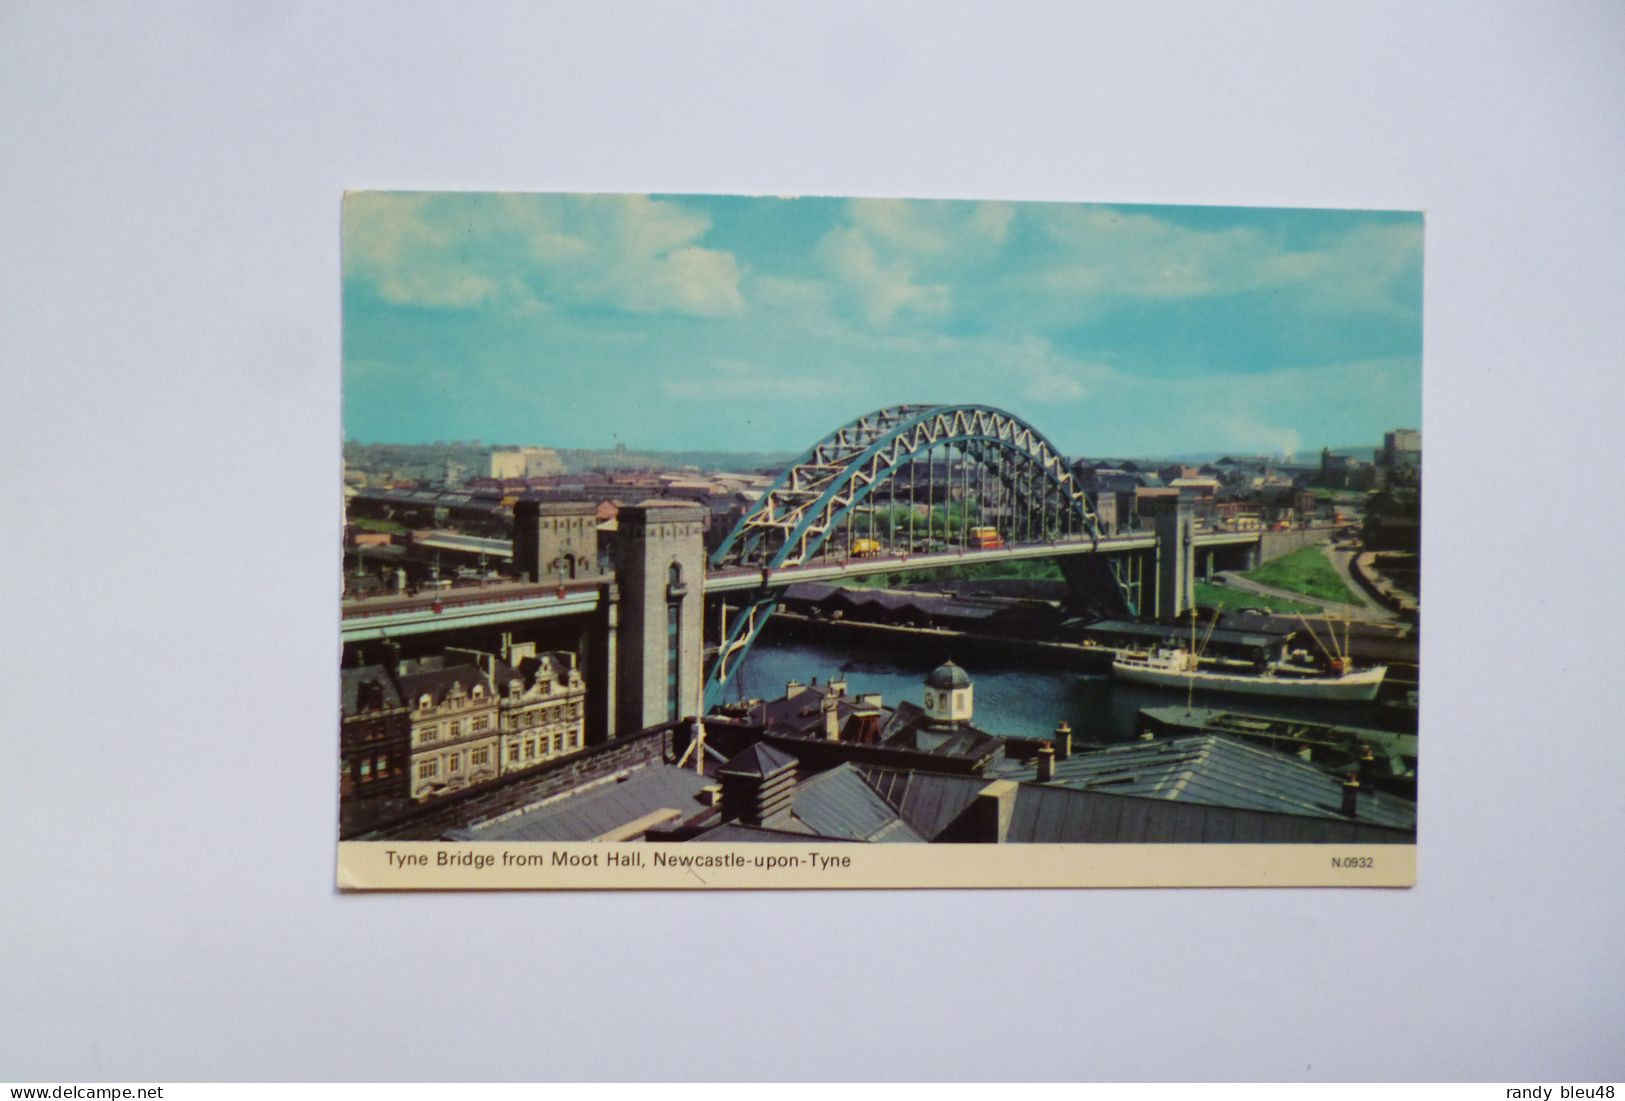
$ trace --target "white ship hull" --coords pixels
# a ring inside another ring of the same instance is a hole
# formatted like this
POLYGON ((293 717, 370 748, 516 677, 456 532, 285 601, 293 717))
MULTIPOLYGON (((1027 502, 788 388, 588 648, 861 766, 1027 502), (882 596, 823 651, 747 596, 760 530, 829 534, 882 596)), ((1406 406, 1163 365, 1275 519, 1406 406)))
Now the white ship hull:
POLYGON ((1375 699, 1386 672, 1384 665, 1338 675, 1308 675, 1238 674, 1189 669, 1119 657, 1112 662, 1113 675, 1129 682, 1182 691, 1190 687, 1240 694, 1331 701, 1363 702, 1375 699))

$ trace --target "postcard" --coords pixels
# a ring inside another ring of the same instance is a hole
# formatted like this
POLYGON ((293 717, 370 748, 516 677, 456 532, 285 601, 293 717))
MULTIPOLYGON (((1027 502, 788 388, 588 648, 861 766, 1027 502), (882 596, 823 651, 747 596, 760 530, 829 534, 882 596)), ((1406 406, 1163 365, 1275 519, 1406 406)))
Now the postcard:
POLYGON ((343 889, 616 889, 1163 886, 1406 886, 1415 882, 1417 841, 1423 217, 1418 212, 907 199, 356 191, 343 199, 343 577, 338 715, 338 882, 343 889))

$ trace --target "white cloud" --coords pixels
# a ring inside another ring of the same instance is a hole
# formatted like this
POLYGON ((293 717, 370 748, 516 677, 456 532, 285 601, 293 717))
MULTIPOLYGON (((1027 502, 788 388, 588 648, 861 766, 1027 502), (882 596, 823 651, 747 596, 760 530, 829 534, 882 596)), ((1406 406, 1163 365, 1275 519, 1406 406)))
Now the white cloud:
POLYGON ((674 312, 706 317, 732 316, 744 312, 745 305, 739 286, 739 269, 732 254, 690 246, 676 249, 662 256, 637 255, 615 272, 605 295, 630 311, 644 313, 674 312))
POLYGON ((835 297, 847 312, 872 328, 883 329, 908 320, 919 322, 952 315, 957 299, 953 281, 965 280, 977 266, 991 260, 1006 241, 1016 207, 1002 202, 971 203, 947 201, 881 199, 851 199, 846 205, 847 221, 826 232, 816 250, 835 297))
POLYGON ((1015 215, 1015 208, 1011 203, 997 202, 984 202, 976 205, 970 220, 970 229, 978 237, 996 244, 1003 244, 1007 237, 1009 226, 1015 215))
POLYGON ((1064 249, 1064 258, 1037 271, 1035 283, 1054 294, 1068 296, 1108 294, 1142 297, 1186 297, 1210 293, 1217 289, 1240 290, 1248 280, 1242 266, 1253 264, 1256 250, 1245 230, 1200 231, 1185 229, 1151 215, 1122 212, 1110 208, 1049 205, 1034 208, 1034 216, 1041 228, 1064 249))
POLYGON ((632 313, 672 313, 706 317, 735 316, 745 311, 740 268, 733 254, 700 246, 710 220, 673 202, 639 196, 357 193, 347 198, 345 213, 345 277, 370 283, 382 298, 396 304, 451 309, 494 307, 530 313, 549 300, 613 307, 632 313))
POLYGON ((862 230, 840 226, 826 234, 818 246, 818 253, 827 270, 838 282, 839 287, 869 324, 879 327, 888 326, 900 312, 937 314, 946 311, 950 300, 949 288, 944 284, 916 284, 910 265, 902 260, 883 260, 862 230))
MULTIPOLYGON (((994 394, 1008 388, 1021 397, 1031 401, 1048 404, 1076 402, 1088 395, 1094 382, 1110 373, 1110 369, 1102 365, 1077 361, 1059 352, 1046 340, 1036 337, 1027 337, 1012 341, 995 338, 974 341, 972 354, 985 362, 994 394)), ((984 400, 998 401, 995 396, 984 400)))
POLYGON ((967 203, 956 201, 877 199, 854 199, 847 204, 848 215, 852 226, 878 245, 891 250, 920 255, 964 253, 1003 243, 1015 211, 1011 204, 1000 202, 967 203))
POLYGON ((1394 308, 1393 278, 1416 263, 1421 247, 1420 232, 1405 225, 1363 225, 1329 238, 1313 249, 1289 250, 1261 230, 1243 227, 1209 230, 1182 226, 1155 215, 1094 206, 1046 205, 1032 207, 1032 218, 1064 250, 1065 256, 1036 270, 1026 281, 1029 286, 1069 300, 1090 296, 1184 298, 1290 286, 1304 290, 1320 303, 1338 310, 1394 308))

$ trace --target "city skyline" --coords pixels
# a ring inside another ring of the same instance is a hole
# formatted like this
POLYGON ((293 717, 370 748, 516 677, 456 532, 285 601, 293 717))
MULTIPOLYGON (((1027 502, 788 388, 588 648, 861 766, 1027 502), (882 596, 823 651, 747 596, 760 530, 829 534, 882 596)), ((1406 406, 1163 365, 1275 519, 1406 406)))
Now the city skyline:
POLYGON ((1069 454, 1292 453, 1363 444, 1400 425, 1420 425, 1422 216, 1395 212, 902 200, 360 192, 345 199, 345 437, 362 442, 419 443, 473 438, 583 449, 798 451, 824 430, 884 403, 923 401, 987 401, 1027 418, 1069 454))

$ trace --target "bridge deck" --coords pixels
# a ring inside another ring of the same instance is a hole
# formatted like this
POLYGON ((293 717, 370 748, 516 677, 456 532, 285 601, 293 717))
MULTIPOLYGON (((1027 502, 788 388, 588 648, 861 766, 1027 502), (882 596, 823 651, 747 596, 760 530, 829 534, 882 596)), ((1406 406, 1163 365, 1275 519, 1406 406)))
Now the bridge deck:
POLYGON ((819 562, 767 571, 745 567, 727 568, 709 571, 704 582, 707 593, 756 589, 764 586, 777 587, 803 581, 823 581, 905 570, 930 570, 978 562, 1040 558, 1154 548, 1156 539, 1150 532, 1134 534, 1101 538, 1098 547, 1087 539, 1014 545, 994 550, 962 548, 922 553, 876 555, 819 562))
POLYGON ((565 586, 519 583, 494 585, 407 596, 388 596, 343 602, 341 634, 344 642, 364 641, 458 628, 488 626, 524 620, 589 613, 597 609, 600 598, 596 582, 578 582, 565 586))
MULTIPOLYGON (((342 637, 345 642, 364 641, 457 628, 488 626, 534 619, 586 614, 597 610, 600 600, 596 582, 577 582, 563 586, 513 583, 406 596, 390 596, 348 601, 342 604, 342 637)), ((1100 538, 1098 545, 1086 539, 1014 545, 994 550, 959 548, 937 552, 855 558, 765 571, 746 567, 709 571, 704 582, 705 593, 739 592, 782 587, 801 581, 824 581, 906 570, 931 570, 977 562, 1047 558, 1070 555, 1153 550, 1157 540, 1151 532, 1135 532, 1100 538)), ((1195 547, 1241 545, 1258 541, 1258 532, 1204 532, 1193 537, 1195 547)))

